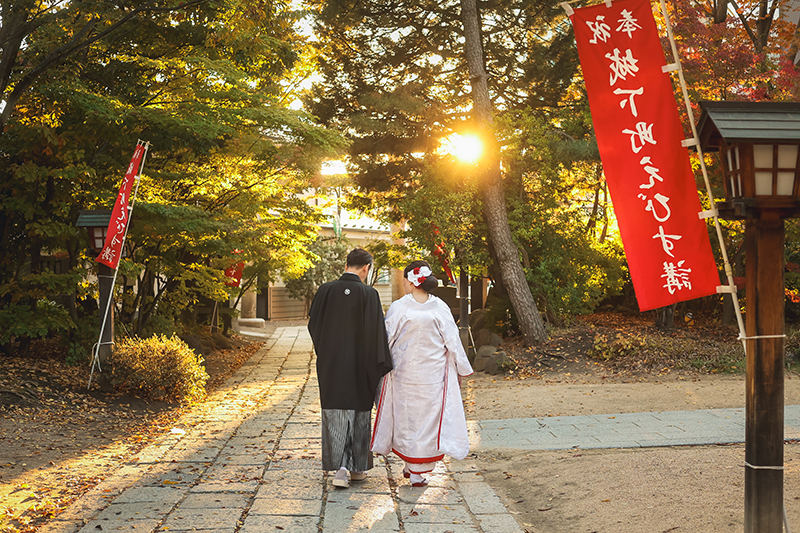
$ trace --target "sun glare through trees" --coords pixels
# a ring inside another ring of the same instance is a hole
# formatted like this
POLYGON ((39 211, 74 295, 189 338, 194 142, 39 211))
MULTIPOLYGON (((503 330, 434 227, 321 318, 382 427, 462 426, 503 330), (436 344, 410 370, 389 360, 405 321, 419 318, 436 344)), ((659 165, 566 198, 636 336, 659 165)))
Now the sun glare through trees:
POLYGON ((443 139, 440 149, 441 153, 452 155, 462 162, 467 163, 474 163, 478 161, 482 154, 483 150, 483 145, 480 139, 474 135, 462 135, 455 133, 443 139))

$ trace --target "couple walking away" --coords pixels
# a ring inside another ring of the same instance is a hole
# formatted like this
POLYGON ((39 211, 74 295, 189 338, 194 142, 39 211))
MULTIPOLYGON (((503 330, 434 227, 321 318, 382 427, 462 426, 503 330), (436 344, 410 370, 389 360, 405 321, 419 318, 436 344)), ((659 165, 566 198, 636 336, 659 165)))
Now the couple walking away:
POLYGON ((377 290, 364 283, 372 265, 372 256, 362 248, 348 253, 345 273, 338 280, 321 285, 310 307, 308 328, 317 354, 317 370, 322 411, 322 469, 336 472, 333 482, 335 487, 348 488, 350 481, 363 480, 373 465, 373 452, 383 455, 393 452, 405 462, 403 473, 414 487, 424 487, 428 482, 422 474, 432 471, 436 463, 446 455, 461 460, 468 454, 469 444, 465 417, 460 391, 461 378, 473 372, 460 340, 458 330, 447 304, 430 293, 439 285, 426 261, 413 261, 404 270, 404 296, 391 304, 385 319, 377 290), (377 407, 374 432, 370 430, 373 404, 377 407))

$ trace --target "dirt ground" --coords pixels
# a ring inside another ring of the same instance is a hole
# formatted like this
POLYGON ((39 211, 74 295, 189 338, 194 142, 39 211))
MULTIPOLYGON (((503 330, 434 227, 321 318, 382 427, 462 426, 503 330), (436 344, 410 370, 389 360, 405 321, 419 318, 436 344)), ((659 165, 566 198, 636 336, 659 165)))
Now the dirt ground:
MULTIPOLYGON (((485 468, 483 474, 527 533, 560 533, 741 532, 744 528, 744 445, 727 445, 637 449, 504 452, 477 452, 470 456, 485 468)), ((463 394, 468 419, 476 420, 745 407, 745 376, 741 374, 675 374, 643 373, 636 376, 620 376, 588 359, 569 356, 558 367, 528 378, 488 376, 479 372, 464 381, 463 394)), ((785 446, 784 498, 790 526, 800 530, 800 443, 790 443, 785 446)), ((785 374, 785 405, 800 405, 800 378, 794 373, 785 374)))
MULTIPOLYGON (((743 530, 744 445, 611 450, 577 450, 550 452, 477 452, 473 456, 484 469, 484 475, 527 533, 554 533, 737 532, 743 530)), ((181 413, 181 407, 85 390, 86 374, 44 358, 32 360, 0 359, 0 531, 6 533, 30 532, 113 471, 155 436, 164 433, 181 413)), ((536 350, 525 367, 500 377, 478 373, 464 380, 463 393, 468 418, 473 420, 568 415, 742 407, 745 403, 744 374, 708 374, 692 368, 677 370, 661 361, 654 365, 635 360, 622 367, 599 362, 586 355, 593 339, 579 328, 536 350)), ((786 445, 785 498, 790 524, 800 531, 800 444, 786 445)), ((259 345, 242 343, 234 349, 212 353, 205 357, 214 383, 222 383, 259 345)), ((787 372, 785 404, 800 404, 800 376, 787 372)), ((509 351, 521 349, 508 344, 509 351)), ((615 318, 605 317, 612 326, 615 318)))
MULTIPOLYGON (((53 352, 54 346, 36 345, 33 356, 22 358, 0 357, 0 488, 0 530, 4 533, 32 532, 87 490, 101 481, 154 438, 169 430, 184 409, 180 405, 148 401, 116 393, 104 394, 94 385, 87 391, 89 368, 65 366, 53 352)), ((213 351, 205 356, 205 365, 210 378, 206 389, 212 390, 222 383, 257 350, 261 343, 235 338, 231 349, 213 351)))

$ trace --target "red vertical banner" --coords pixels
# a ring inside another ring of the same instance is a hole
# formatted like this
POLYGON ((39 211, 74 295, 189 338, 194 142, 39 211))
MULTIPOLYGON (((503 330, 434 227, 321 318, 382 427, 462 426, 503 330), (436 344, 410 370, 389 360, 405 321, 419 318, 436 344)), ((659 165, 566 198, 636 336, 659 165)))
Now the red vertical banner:
POLYGON ((716 293, 719 279, 705 223, 698 215, 701 208, 687 150, 681 143, 684 138, 669 74, 664 72, 665 59, 649 0, 622 0, 576 9, 571 16, 587 90, 598 145, 640 310, 644 311, 716 293))
MULTIPOLYGON (((226 285, 232 287, 239 287, 243 276, 243 271, 245 265, 243 261, 239 261, 224 270, 224 274, 227 280, 226 285)), ((231 253, 235 255, 241 253, 241 250, 235 250, 231 253)))
POLYGON ((120 187, 118 195, 111 216, 103 249, 96 260, 101 263, 106 265, 113 269, 117 268, 121 255, 123 242, 126 234, 130 216, 129 204, 131 191, 136 180, 145 150, 146 145, 139 143, 136 148, 120 187))

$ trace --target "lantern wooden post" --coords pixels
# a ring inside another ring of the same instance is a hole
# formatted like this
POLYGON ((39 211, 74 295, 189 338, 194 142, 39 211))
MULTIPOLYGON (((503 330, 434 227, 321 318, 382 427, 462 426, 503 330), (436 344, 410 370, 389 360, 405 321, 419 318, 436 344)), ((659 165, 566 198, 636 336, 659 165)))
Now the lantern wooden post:
POLYGON ((703 112, 698 125, 700 147, 705 151, 720 151, 726 197, 717 207, 720 218, 745 220, 746 280, 746 349, 747 355, 745 442, 745 502, 744 515, 745 533, 782 533, 785 517, 783 495, 784 391, 784 219, 800 217, 800 104, 791 102, 699 102, 703 112))
MULTIPOLYGON (((114 335, 114 311, 110 301, 113 297, 114 270, 103 263, 98 263, 98 285, 99 299, 98 304, 102 337, 99 341, 98 354, 101 371, 98 375, 97 382, 103 391, 108 391, 112 390, 109 372, 101 369, 105 369, 111 355, 114 335)), ((75 226, 84 227, 89 230, 90 250, 96 255, 102 251, 106 236, 106 231, 112 215, 112 210, 102 209, 95 210, 81 210, 75 226)))
POLYGON ((746 297, 747 347, 745 465, 745 533, 780 533, 783 529, 783 464, 784 384, 783 380, 784 360, 784 223, 775 212, 762 212, 762 218, 746 221, 746 297))

